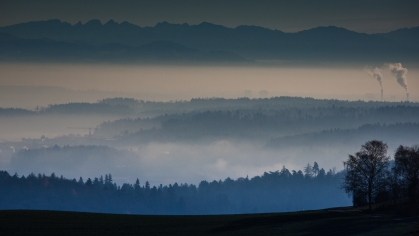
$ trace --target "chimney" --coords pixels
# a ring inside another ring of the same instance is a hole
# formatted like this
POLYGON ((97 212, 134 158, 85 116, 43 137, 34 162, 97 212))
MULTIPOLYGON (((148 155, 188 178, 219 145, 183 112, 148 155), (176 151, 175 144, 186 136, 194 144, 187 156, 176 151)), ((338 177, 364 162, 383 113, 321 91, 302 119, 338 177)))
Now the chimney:
POLYGON ((381 101, 384 101, 383 96, 383 89, 381 87, 381 101))
POLYGON ((409 102, 409 93, 406 93, 406 101, 409 102))

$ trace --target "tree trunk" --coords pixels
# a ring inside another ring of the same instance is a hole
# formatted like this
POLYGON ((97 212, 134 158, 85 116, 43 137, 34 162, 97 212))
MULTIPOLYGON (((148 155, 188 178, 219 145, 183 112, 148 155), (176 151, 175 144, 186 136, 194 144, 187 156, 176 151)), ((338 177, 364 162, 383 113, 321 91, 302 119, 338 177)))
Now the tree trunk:
POLYGON ((369 183, 368 192, 368 196, 369 208, 369 212, 372 213, 372 185, 373 184, 369 183))

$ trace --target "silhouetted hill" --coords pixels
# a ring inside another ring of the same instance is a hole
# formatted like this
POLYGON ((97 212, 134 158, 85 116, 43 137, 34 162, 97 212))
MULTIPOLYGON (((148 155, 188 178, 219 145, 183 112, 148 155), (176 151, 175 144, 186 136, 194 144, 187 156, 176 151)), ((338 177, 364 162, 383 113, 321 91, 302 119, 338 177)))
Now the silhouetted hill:
MULTIPOLYGON (((97 46, 109 44, 121 44, 133 47, 137 47, 149 44, 148 48, 153 46, 165 48, 169 45, 161 45, 162 42, 173 42, 169 51, 173 52, 176 43, 188 48, 193 48, 204 52, 217 51, 224 51, 222 55, 232 52, 250 59, 265 60, 273 59, 277 60, 324 61, 360 62, 365 61, 376 61, 381 63, 385 61, 419 61, 419 51, 418 28, 402 29, 384 34, 369 34, 359 33, 341 28, 331 26, 327 27, 319 27, 295 33, 285 33, 281 31, 254 26, 241 26, 234 28, 230 28, 205 22, 197 25, 160 23, 153 27, 140 27, 127 22, 117 23, 111 20, 104 24, 97 20, 91 20, 84 24, 80 22, 74 25, 56 20, 31 22, 8 26, 0 28, 0 31, 18 37, 29 39, 36 39, 49 38, 56 41, 75 42, 81 42, 97 46)), ((177 51, 175 56, 169 53, 168 57, 171 60, 180 58, 177 51)), ((227 58, 236 60, 241 58, 233 54, 228 54, 227 58)), ((210 56, 211 60, 218 60, 218 57, 214 58, 210 56)), ((161 55, 155 57, 161 58, 161 55)))
POLYGON ((33 39, 26 39, 15 37, 6 33, 0 33, 0 60, 35 60, 56 61, 54 60, 69 61, 79 60, 88 61, 124 61, 128 62, 139 61, 170 61, 174 60, 179 61, 205 61, 222 62, 226 61, 233 62, 251 62, 240 56, 230 52, 221 51, 217 52, 206 52, 186 47, 180 44, 167 41, 158 41, 136 47, 126 45, 118 43, 108 43, 100 46, 92 45, 82 42, 55 41, 49 38, 33 39))
POLYGON ((405 28, 396 30, 388 33, 378 34, 376 35, 390 39, 398 43, 400 43, 413 48, 419 49, 419 27, 415 27, 413 28, 405 28))
POLYGON ((411 57, 408 52, 408 48, 403 45, 397 45, 392 40, 374 35, 359 33, 342 28, 330 26, 328 27, 319 27, 303 31, 290 35, 292 45, 295 49, 286 51, 292 56, 292 51, 299 51, 303 54, 306 54, 306 57, 314 59, 323 57, 331 59, 342 60, 356 60, 362 56, 364 60, 374 60, 380 57, 385 60, 402 60, 407 57, 411 57))

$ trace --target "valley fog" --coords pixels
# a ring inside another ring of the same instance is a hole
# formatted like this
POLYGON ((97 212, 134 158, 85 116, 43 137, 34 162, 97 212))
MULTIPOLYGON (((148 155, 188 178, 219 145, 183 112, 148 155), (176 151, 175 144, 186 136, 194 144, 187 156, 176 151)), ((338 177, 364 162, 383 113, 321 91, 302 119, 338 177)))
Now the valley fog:
POLYGON ((410 103, 405 102, 405 92, 390 71, 382 69, 382 80, 384 91, 384 102, 380 101, 380 84, 360 67, 322 67, 246 66, 123 65, 107 64, 59 64, 1 63, 0 68, 1 107, 23 108, 28 110, 5 109, 0 117, 1 169, 25 175, 32 173, 58 174, 71 178, 91 178, 110 173, 114 175, 115 184, 132 183, 138 178, 143 182, 148 181, 153 185, 176 183, 198 183, 202 180, 223 180, 227 178, 252 177, 261 175, 265 172, 281 170, 284 166, 290 170, 304 170, 305 165, 316 162, 327 171, 341 171, 348 155, 356 152, 362 144, 370 139, 379 139, 389 143, 391 156, 399 144, 413 145, 417 137, 418 108, 418 70, 409 69, 408 78, 410 103))
MULTIPOLYGON (((2 73, 0 83, 0 169, 11 174, 9 178, 32 179, 54 178, 85 186, 104 184, 104 189, 134 189, 155 192, 178 188, 190 192, 184 196, 197 196, 212 188, 218 188, 209 199, 221 204, 221 208, 213 211, 191 207, 193 214, 248 212, 290 211, 350 205, 350 197, 340 188, 344 171, 343 161, 358 151, 361 145, 371 140, 381 140, 388 144, 391 159, 399 145, 416 145, 419 138, 419 111, 417 70, 404 68, 399 64, 391 64, 391 70, 383 67, 333 67, 229 66, 137 65, 22 64, 4 63, 0 65, 2 73), (406 86, 411 97, 406 102, 406 86), (382 99, 380 81, 384 87, 382 99), (332 201, 327 198, 332 195, 337 197, 332 201), (229 210, 223 206, 234 207, 229 210)), ((174 209, 166 212, 177 213, 184 211, 174 209)), ((149 215, 160 211, 150 210, 149 215)))

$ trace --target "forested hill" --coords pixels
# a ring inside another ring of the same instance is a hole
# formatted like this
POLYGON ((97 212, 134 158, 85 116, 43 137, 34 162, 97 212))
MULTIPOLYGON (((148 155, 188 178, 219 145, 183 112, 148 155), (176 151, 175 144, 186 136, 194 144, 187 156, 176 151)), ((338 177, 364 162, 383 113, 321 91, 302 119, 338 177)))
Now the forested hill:
POLYGON ((127 118, 101 123, 97 132, 99 134, 114 137, 122 134, 126 136, 129 134, 140 136, 144 136, 145 140, 154 133, 160 137, 176 137, 180 139, 189 137, 193 139, 203 137, 226 137, 235 138, 258 137, 266 139, 287 135, 292 135, 334 129, 355 129, 365 124, 387 124, 415 122, 419 123, 419 107, 403 106, 369 108, 355 107, 340 107, 328 106, 330 107, 285 108, 276 110, 270 109, 248 109, 205 111, 201 112, 197 111, 180 114, 176 114, 164 115, 153 118, 127 118))
MULTIPOLYGON (((143 117, 152 117, 167 114, 180 114, 191 111, 238 110, 255 110, 259 109, 268 110, 293 110, 297 111, 307 109, 316 110, 315 115, 328 115, 324 112, 331 112, 335 113, 346 109, 350 112, 354 112, 358 109, 364 110, 378 108, 382 109, 407 106, 408 107, 419 107, 419 103, 415 102, 392 102, 364 101, 360 100, 356 101, 352 101, 331 99, 317 99, 306 97, 296 97, 283 96, 279 97, 253 99, 245 98, 228 99, 224 98, 194 98, 188 101, 179 101, 161 102, 138 100, 130 98, 119 97, 102 99, 94 103, 80 102, 57 104, 51 104, 45 107, 38 107, 35 112, 39 114, 107 114, 136 115, 143 117)), ((0 115, 14 115, 34 113, 33 111, 22 109, 12 108, 0 108, 0 115)))
POLYGON ((349 197, 339 188, 343 175, 332 170, 326 171, 315 163, 307 166, 304 171, 290 171, 284 167, 279 171, 266 173, 262 175, 251 178, 239 178, 235 180, 228 178, 223 181, 201 181, 198 186, 184 183, 175 183, 167 185, 150 186, 149 182, 137 181, 132 184, 126 183, 118 187, 113 181, 111 173, 102 177, 84 180, 68 179, 60 177, 53 173, 49 176, 31 174, 27 176, 11 175, 5 171, 0 171, 0 209, 33 209, 119 213, 146 214, 226 214, 295 211, 350 205, 349 197))
POLYGON ((275 138, 270 140, 267 146, 269 147, 281 149, 282 148, 287 148, 291 146, 295 148, 302 147, 311 147, 326 148, 358 145, 372 139, 384 140, 389 143, 391 148, 395 149, 399 144, 404 143, 410 145, 415 145, 419 139, 419 123, 407 123, 383 124, 369 124, 363 125, 356 129, 334 129, 291 136, 275 138))

